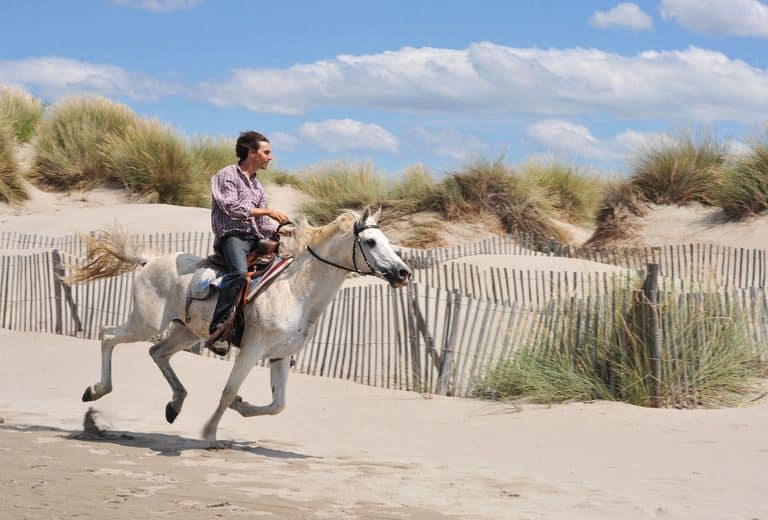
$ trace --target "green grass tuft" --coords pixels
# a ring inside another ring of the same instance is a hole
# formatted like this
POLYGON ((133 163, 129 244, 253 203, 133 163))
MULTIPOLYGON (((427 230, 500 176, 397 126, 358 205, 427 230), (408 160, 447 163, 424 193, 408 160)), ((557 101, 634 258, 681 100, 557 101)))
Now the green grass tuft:
POLYGON ((659 204, 687 204, 692 202, 713 205, 721 168, 727 156, 727 149, 711 138, 705 137, 697 142, 689 135, 683 135, 674 140, 660 139, 647 146, 633 161, 631 180, 634 186, 648 202, 659 204))
POLYGON ((29 142, 35 134, 43 112, 43 106, 38 100, 28 93, 21 90, 12 88, 5 86, 0 86, 0 124, 8 125, 12 135, 17 142, 22 143, 29 142))
POLYGON ((729 218, 737 220, 749 216, 758 214, 768 209, 768 142, 755 142, 752 146, 749 154, 738 159, 724 168, 721 184, 716 199, 718 204, 729 218))
POLYGON ((24 189, 19 176, 18 165, 14 156, 14 152, 15 140, 13 136, 13 130, 9 128, 7 124, 0 123, 0 202, 15 203, 28 197, 24 189))
POLYGON ((335 163, 319 165, 312 170, 299 175, 299 188, 312 197, 313 201, 304 205, 301 210, 314 224, 325 224, 336 218, 342 209, 358 209, 367 205, 376 206, 382 206, 386 204, 389 197, 386 180, 383 175, 375 172, 372 165, 368 163, 335 163))
POLYGON ((561 219, 574 223, 591 223, 594 219, 607 188, 607 183, 595 177, 586 174, 574 167, 554 162, 545 163, 537 161, 530 161, 517 168, 523 177, 529 179, 535 185, 542 189, 550 204, 561 219))
POLYGON ((131 125, 123 135, 110 134, 101 147, 107 173, 110 178, 116 179, 132 192, 141 194, 147 201, 190 206, 206 207, 210 197, 206 180, 203 175, 208 176, 212 173, 195 170, 193 157, 185 144, 174 132, 171 128, 153 121, 142 120, 131 125))
POLYGON ((62 101, 54 106, 51 114, 42 121, 38 140, 35 145, 36 155, 31 177, 41 184, 61 189, 82 188, 96 185, 108 179, 108 175, 104 156, 101 149, 108 138, 123 136, 130 125, 136 123, 138 119, 131 110, 124 106, 102 98, 70 98, 62 101))

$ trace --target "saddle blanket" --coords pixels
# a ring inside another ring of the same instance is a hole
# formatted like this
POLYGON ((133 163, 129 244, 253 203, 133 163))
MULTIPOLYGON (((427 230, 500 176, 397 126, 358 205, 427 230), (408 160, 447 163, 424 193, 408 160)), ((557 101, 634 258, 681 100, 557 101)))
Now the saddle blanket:
MULTIPOLYGON (((206 266, 196 270, 194 274, 188 290, 188 298, 193 299, 205 299, 209 297, 213 289, 218 289, 221 283, 223 276, 222 272, 206 266)), ((258 276, 254 276, 251 280, 250 287, 248 288, 246 302, 249 302, 257 296, 268 284, 272 280, 289 265, 293 262, 294 257, 281 257, 277 256, 272 264, 258 276)))

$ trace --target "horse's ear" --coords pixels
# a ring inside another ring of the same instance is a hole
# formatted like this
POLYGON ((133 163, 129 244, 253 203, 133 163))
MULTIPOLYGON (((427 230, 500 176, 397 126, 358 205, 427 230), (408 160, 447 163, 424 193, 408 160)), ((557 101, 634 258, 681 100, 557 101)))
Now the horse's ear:
POLYGON ((382 210, 381 206, 379 206, 377 210, 372 216, 375 221, 378 222, 380 218, 382 210))
POLYGON ((367 205, 364 210, 362 217, 361 215, 360 222, 363 224, 365 224, 370 216, 371 216, 371 210, 369 205, 367 205))

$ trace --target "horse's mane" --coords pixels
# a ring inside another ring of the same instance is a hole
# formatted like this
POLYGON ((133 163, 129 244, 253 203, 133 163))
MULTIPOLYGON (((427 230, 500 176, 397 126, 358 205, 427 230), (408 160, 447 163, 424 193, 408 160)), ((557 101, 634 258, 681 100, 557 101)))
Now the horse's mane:
POLYGON ((288 256, 295 256, 305 251, 308 247, 312 247, 330 237, 339 233, 344 234, 351 232, 355 222, 360 218, 358 214, 351 210, 346 210, 334 220, 326 225, 317 227, 309 224, 304 216, 299 216, 294 223, 294 229, 291 235, 291 239, 281 243, 281 252, 288 256))

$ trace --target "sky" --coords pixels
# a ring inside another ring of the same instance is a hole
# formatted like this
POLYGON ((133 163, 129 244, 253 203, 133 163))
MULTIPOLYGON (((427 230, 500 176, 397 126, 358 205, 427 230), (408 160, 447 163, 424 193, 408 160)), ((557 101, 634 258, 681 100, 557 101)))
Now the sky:
POLYGON ((21 88, 49 104, 71 95, 99 95, 124 104, 140 115, 167 123, 185 137, 222 137, 233 141, 242 130, 258 130, 270 138, 277 167, 293 170, 336 161, 369 162, 378 170, 392 175, 420 162, 438 175, 455 171, 478 157, 515 164, 535 158, 565 162, 579 168, 626 173, 642 148, 666 136, 709 135, 739 151, 765 134, 768 111, 768 3, 758 0, 660 0, 635 2, 552 0, 459 1, 451 0, 361 0, 256 2, 247 0, 112 0, 28 1, 0 0, 0 84, 21 88))

